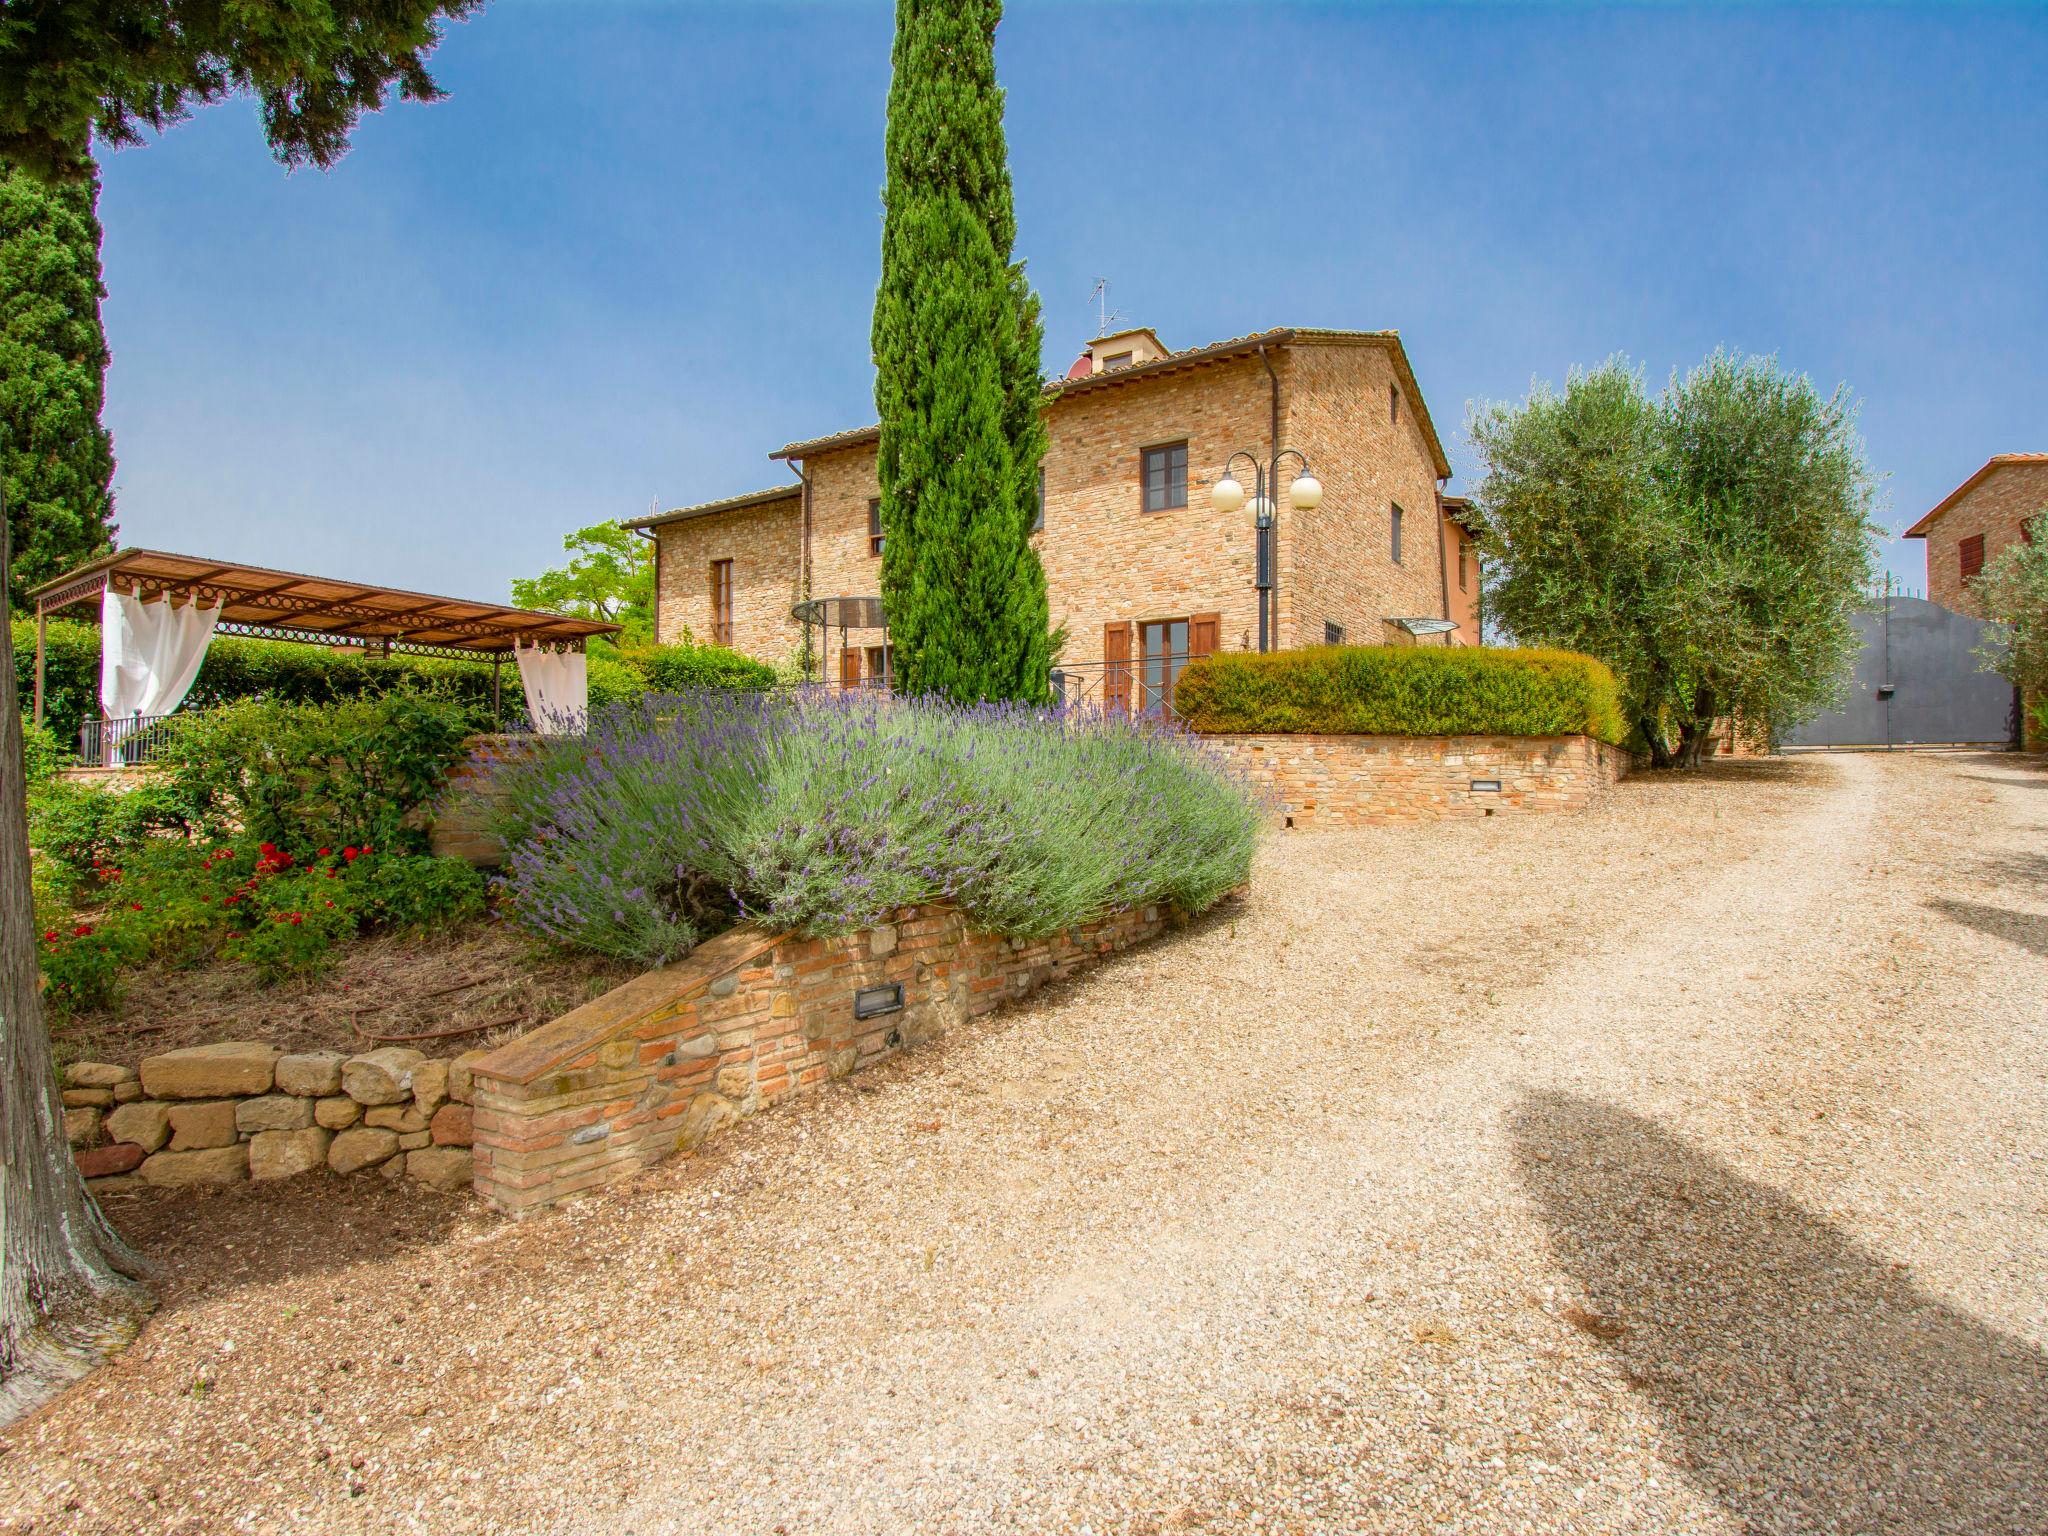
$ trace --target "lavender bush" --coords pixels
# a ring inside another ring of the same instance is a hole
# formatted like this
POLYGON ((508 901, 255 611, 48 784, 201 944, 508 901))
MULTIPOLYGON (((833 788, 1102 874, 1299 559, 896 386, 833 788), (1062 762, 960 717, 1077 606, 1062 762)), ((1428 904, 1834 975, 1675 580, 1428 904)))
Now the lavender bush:
POLYGON ((1251 795, 1189 736, 1147 720, 989 705, 965 709, 867 694, 705 692, 656 698, 596 712, 586 737, 546 739, 530 757, 502 766, 508 888, 517 922, 548 939, 656 965, 677 957, 716 929, 749 918, 777 930, 838 931, 871 925, 897 906, 948 899, 983 929, 1031 938, 1146 902, 1165 901, 1198 912, 1246 878, 1259 824, 1251 795))

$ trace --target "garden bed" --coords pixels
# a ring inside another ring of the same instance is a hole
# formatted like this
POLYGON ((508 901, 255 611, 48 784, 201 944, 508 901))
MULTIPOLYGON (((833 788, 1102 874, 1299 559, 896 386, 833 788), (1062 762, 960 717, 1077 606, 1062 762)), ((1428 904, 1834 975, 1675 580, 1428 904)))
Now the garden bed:
POLYGON ((496 919, 486 918, 421 936, 374 936, 341 945, 324 971, 256 987, 246 966, 217 960, 183 968, 153 963, 130 972, 121 1001, 112 1009, 51 1020, 58 1064, 85 1059, 135 1064, 144 1056, 222 1040, 259 1040, 289 1051, 328 1050, 352 1054, 385 1042, 364 1038, 478 1027, 476 1032, 417 1042, 432 1055, 452 1054, 514 1037, 590 1000, 636 973, 637 967, 599 955, 542 948, 496 919))

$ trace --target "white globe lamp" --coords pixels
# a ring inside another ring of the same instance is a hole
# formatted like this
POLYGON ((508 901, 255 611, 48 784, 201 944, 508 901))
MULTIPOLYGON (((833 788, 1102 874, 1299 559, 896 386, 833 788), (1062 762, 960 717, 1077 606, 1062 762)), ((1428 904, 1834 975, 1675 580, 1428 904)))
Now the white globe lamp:
POLYGON ((1306 512, 1315 510, 1321 502, 1323 490, 1319 480, 1309 473, 1303 473, 1292 482, 1289 493, 1290 502, 1296 510, 1306 512))
POLYGON ((1247 499, 1244 486, 1232 476, 1227 474, 1211 486, 1210 497, 1212 506, 1218 513, 1233 514, 1243 508, 1247 499))

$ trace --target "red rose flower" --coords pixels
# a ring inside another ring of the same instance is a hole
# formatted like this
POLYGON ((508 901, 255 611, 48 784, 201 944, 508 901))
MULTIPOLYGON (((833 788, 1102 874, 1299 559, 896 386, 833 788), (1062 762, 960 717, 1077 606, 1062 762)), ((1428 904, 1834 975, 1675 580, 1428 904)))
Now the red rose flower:
POLYGON ((90 924, 80 923, 73 928, 73 937, 80 937, 89 936, 94 930, 90 924))

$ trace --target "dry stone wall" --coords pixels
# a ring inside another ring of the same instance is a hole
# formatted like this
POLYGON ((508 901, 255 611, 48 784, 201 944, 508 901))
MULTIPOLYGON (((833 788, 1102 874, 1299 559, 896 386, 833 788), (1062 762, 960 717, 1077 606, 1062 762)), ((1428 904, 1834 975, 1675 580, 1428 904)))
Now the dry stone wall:
POLYGON ((65 1126, 81 1173, 97 1192, 286 1178, 323 1168, 339 1174, 374 1171, 389 1179, 409 1177, 450 1192, 471 1184, 471 1067, 486 1053, 474 1050, 452 1059, 433 1059, 410 1047, 390 1046, 353 1056, 338 1052, 289 1053, 255 1042, 226 1042, 154 1055, 135 1068, 99 1062, 73 1062, 62 1074, 65 1126))

